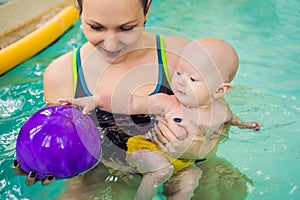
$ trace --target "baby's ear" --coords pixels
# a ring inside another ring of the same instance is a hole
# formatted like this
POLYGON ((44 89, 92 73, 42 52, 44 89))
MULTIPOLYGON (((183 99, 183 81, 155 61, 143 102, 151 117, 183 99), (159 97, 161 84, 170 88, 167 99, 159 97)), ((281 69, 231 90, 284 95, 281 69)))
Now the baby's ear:
POLYGON ((213 97, 217 99, 222 97, 228 92, 231 87, 231 84, 229 83, 222 83, 216 90, 213 95, 213 97))

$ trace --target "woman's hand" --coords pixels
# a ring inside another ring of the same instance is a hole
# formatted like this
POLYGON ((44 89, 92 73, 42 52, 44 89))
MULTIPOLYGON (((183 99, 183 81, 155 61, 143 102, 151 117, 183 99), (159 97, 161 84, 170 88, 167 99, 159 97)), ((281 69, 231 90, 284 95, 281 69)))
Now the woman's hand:
MULTIPOLYGON (((28 174, 22 170, 20 165, 18 161, 16 160, 14 160, 13 167, 14 172, 19 175, 26 176, 27 176, 25 182, 27 186, 31 186, 38 182, 40 180, 36 177, 38 177, 38 174, 36 172, 32 171, 28 174)), ((41 179, 41 184, 44 186, 48 185, 54 181, 55 179, 55 177, 53 176, 48 176, 46 179, 42 180, 41 179)))
POLYGON ((89 97, 84 97, 73 99, 75 98, 61 98, 57 100, 58 102, 64 105, 68 105, 69 104, 74 105, 78 107, 81 107, 82 109, 83 114, 86 114, 93 110, 97 107, 97 98, 94 96, 87 96, 89 97))
POLYGON ((158 124, 154 128, 152 133, 150 136, 152 140, 156 143, 158 147, 171 156, 175 158, 197 159, 201 159, 203 158, 200 153, 202 148, 203 144, 205 138, 203 132, 190 121, 183 121, 178 118, 174 118, 174 121, 180 126, 185 129, 188 134, 186 138, 182 140, 177 138, 168 127, 166 123, 163 118, 157 116, 158 124))

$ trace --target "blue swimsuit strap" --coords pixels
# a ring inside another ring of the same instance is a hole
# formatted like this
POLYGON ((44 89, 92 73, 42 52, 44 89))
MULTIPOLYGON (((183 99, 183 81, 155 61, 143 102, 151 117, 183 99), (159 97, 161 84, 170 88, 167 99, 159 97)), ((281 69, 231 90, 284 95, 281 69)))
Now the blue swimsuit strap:
POLYGON ((84 91, 87 96, 92 96, 91 92, 88 90, 84 77, 82 69, 81 61, 80 56, 80 50, 81 46, 79 47, 78 48, 76 54, 76 59, 78 71, 78 75, 79 75, 80 82, 84 91))
POLYGON ((156 40, 157 52, 159 68, 158 77, 158 82, 155 89, 150 95, 158 93, 160 89, 162 84, 163 72, 163 66, 162 55, 160 45, 160 36, 158 35, 156 35, 156 40))
POLYGON ((161 88, 164 83, 166 87, 168 84, 170 87, 170 81, 168 69, 166 62, 166 58, 164 45, 164 41, 163 36, 157 35, 156 36, 156 40, 157 52, 159 68, 158 81, 157 85, 155 89, 150 95, 154 94, 159 93, 161 88))

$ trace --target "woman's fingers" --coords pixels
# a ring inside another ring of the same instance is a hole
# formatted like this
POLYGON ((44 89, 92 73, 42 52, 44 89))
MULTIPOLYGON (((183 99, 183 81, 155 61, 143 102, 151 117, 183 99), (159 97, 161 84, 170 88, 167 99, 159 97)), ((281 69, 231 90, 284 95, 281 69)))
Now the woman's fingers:
MULTIPOLYGON (((32 186, 33 185, 39 181, 37 178, 38 174, 34 171, 32 171, 28 174, 22 170, 18 161, 16 160, 14 160, 13 167, 14 172, 19 175, 26 176, 27 176, 25 180, 25 184, 28 186, 32 186)), ((44 186, 48 185, 54 181, 55 179, 55 177, 53 176, 48 176, 46 179, 41 181, 41 184, 44 186)))
POLYGON ((75 99, 71 98, 60 98, 56 100, 58 101, 57 102, 63 105, 68 105, 73 104, 73 100, 75 99))
POLYGON ((57 102, 63 105, 71 105, 80 106, 80 107, 84 106, 83 101, 84 103, 84 98, 80 98, 76 99, 72 98, 61 98, 57 99, 57 102))
POLYGON ((159 143, 165 144, 169 142, 169 141, 164 135, 164 128, 161 128, 165 126, 162 126, 158 127, 158 124, 157 127, 156 125, 154 129, 153 127, 153 137, 157 139, 159 143))
POLYGON ((18 161, 16 160, 14 160, 13 167, 14 172, 19 175, 23 176, 27 176, 25 182, 27 186, 31 186, 35 184, 38 180, 36 179, 37 177, 37 173, 33 171, 32 171, 28 174, 22 170, 20 165, 18 161))
POLYGON ((156 128, 155 127, 151 133, 151 137, 150 135, 152 141, 161 149, 163 149, 165 144, 168 142, 166 138, 163 137, 162 132, 158 129, 156 128))
POLYGON ((31 171, 26 178, 25 183, 27 186, 31 186, 35 184, 38 180, 37 179, 37 173, 35 171, 31 171))
POLYGON ((52 183, 55 179, 55 177, 53 176, 48 176, 46 179, 41 181, 41 184, 44 186, 46 186, 52 183))
POLYGON ((14 160, 13 167, 14 172, 19 175, 25 175, 23 176, 27 175, 21 168, 19 162, 16 160, 14 160))
POLYGON ((91 96, 89 97, 85 97, 79 98, 73 99, 75 98, 61 98, 57 99, 58 103, 60 103, 64 105, 71 105, 69 104, 82 108, 83 115, 84 114, 86 114, 92 110, 96 107, 96 104, 95 97, 91 96))
POLYGON ((177 139, 173 132, 171 131, 163 119, 158 118, 158 123, 155 127, 154 129, 154 133, 152 138, 159 148, 173 157, 179 157, 183 154, 185 147, 183 149, 181 148, 182 146, 183 141, 177 139))
POLYGON ((176 140, 175 134, 171 131, 166 123, 163 119, 159 118, 157 118, 158 122, 158 123, 155 127, 155 132, 158 133, 157 135, 163 143, 168 143, 174 140, 175 138, 176 140))

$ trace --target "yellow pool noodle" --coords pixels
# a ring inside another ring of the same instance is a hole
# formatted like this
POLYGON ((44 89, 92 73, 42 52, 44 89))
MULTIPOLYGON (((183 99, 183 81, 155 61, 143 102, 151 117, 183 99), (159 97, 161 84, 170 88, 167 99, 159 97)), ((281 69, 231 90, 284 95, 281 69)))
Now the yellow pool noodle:
POLYGON ((1 50, 0 51, 0 75, 1 75, 27 59, 31 57, 49 45, 53 42, 74 24, 79 18, 79 14, 77 10, 74 6, 68 6, 45 24, 45 25, 38 29, 32 32, 28 35, 1 50))

